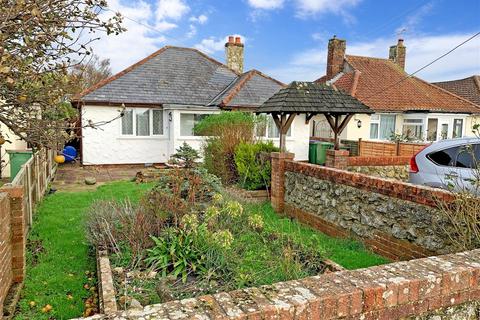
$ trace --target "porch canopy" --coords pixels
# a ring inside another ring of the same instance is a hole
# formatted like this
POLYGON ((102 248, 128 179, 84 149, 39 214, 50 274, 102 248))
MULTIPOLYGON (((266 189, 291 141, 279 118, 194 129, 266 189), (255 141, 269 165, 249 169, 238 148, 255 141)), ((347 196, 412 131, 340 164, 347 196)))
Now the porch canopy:
POLYGON ((302 82, 294 81, 285 88, 281 89, 255 110, 257 114, 264 113, 271 114, 280 133, 280 148, 282 152, 286 151, 285 145, 286 135, 296 115, 306 114, 306 125, 312 117, 319 114, 323 114, 326 118, 334 134, 335 149, 338 150, 339 146, 339 136, 346 126, 354 114, 371 114, 375 112, 354 97, 330 85, 311 82, 302 82))

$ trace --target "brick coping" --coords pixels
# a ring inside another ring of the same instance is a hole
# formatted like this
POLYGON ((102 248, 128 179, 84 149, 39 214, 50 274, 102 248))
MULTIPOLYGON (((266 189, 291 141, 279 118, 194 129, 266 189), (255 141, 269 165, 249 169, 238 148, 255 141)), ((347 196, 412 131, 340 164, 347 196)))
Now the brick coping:
POLYGON ((410 201, 421 204, 433 207, 437 207, 438 201, 451 202, 454 198, 454 194, 445 190, 438 189, 424 186, 415 185, 400 181, 372 176, 360 173, 306 163, 288 160, 285 160, 285 171, 295 172, 316 178, 373 192, 404 200, 410 201))
POLYGON ((172 301, 166 303, 148 306, 141 310, 125 311, 106 316, 97 315, 89 319, 143 319, 147 318, 164 319, 338 319, 393 319, 424 314, 447 307, 459 305, 480 299, 480 249, 460 253, 426 258, 349 271, 344 271, 305 278, 271 285, 219 293, 195 298, 172 301))

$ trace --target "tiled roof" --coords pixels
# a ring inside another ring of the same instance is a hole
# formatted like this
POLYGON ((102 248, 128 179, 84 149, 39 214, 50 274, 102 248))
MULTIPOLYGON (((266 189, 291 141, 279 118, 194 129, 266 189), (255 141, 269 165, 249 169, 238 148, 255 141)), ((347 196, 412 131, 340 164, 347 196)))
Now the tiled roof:
MULTIPOLYGON (((345 61, 349 66, 348 71, 338 77, 332 78, 332 84, 350 94, 355 83, 353 74, 355 70, 359 71, 359 76, 356 83, 355 97, 376 111, 428 111, 435 112, 480 113, 480 107, 475 104, 445 90, 420 79, 416 77, 410 77, 406 79, 407 73, 391 60, 385 59, 347 55, 345 61)), ((323 77, 316 81, 326 81, 323 77)))
POLYGON ((210 105, 216 105, 216 106, 233 108, 238 107, 257 107, 259 106, 280 89, 286 85, 276 80, 265 75, 257 70, 250 70, 239 77, 223 92, 210 103, 210 105))
POLYGON ((149 56, 110 78, 104 80, 83 92, 75 99, 84 103, 137 104, 177 104, 182 105, 217 106, 257 107, 282 87, 282 83, 266 76, 255 70, 239 75, 226 66, 195 49, 166 46, 149 56), (221 102, 228 99, 224 105, 214 102, 221 102))
POLYGON ((283 112, 298 113, 337 113, 341 114, 354 113, 373 113, 373 111, 357 99, 329 85, 310 82, 293 82, 286 87, 282 89, 271 97, 257 109, 257 112, 262 113, 283 112))
POLYGON ((480 75, 473 75, 473 76, 463 79, 448 81, 438 82, 434 82, 433 84, 453 93, 466 99, 480 106, 480 75))

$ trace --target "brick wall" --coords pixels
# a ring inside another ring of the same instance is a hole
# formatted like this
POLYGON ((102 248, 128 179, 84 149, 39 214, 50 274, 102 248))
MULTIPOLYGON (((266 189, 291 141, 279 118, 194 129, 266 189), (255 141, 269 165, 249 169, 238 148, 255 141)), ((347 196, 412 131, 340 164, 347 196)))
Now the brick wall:
POLYGON ((12 283, 18 283, 24 281, 26 261, 25 255, 26 249, 26 234, 27 230, 26 217, 26 211, 23 191, 23 187, 7 187, 0 188, 0 222, 1 220, 0 231, 0 314, 3 314, 3 302, 12 283))
MULTIPOLYGON (((297 219, 331 236, 347 237, 352 236, 357 237, 374 251, 393 260, 408 260, 414 258, 431 256, 437 253, 448 253, 454 251, 454 245, 448 235, 448 220, 437 212, 437 201, 452 201, 453 195, 447 191, 414 185, 390 179, 386 179, 373 176, 284 159, 283 174, 272 171, 272 185, 277 184, 279 190, 283 182, 282 196, 277 196, 272 204, 276 211, 297 219)), ((277 167, 282 166, 278 162, 277 167)))
POLYGON ((12 283, 18 283, 24 281, 26 260, 25 261, 26 239, 26 220, 23 193, 23 187, 2 187, 0 190, 0 274, 0 314, 3 314, 3 302, 12 283))
POLYGON ((426 258, 351 271, 344 271, 320 275, 292 281, 278 283, 271 285, 219 293, 191 299, 179 300, 145 307, 144 310, 125 311, 106 316, 96 316, 96 319, 205 319, 313 319, 396 319, 419 316, 440 315, 440 319, 457 319, 454 307, 468 305, 473 311, 465 320, 474 320, 480 310, 476 301, 480 300, 480 249, 462 253, 426 258))
MULTIPOLYGON (((310 176, 340 184, 351 186, 360 189, 377 193, 434 207, 435 207, 438 200, 449 201, 453 200, 453 195, 449 192, 443 190, 415 185, 403 182, 390 180, 353 172, 332 168, 325 167, 306 163, 290 161, 285 161, 285 171, 291 171, 301 173, 305 175, 310 176)), ((272 178, 273 176, 273 167, 272 169, 272 178)))
POLYGON ((12 263, 11 231, 11 227, 10 204, 9 199, 7 194, 1 192, 0 197, 0 315, 3 315, 3 303, 9 289, 10 285, 12 281, 12 268, 11 261, 12 263))
POLYGON ((284 201, 284 194, 285 190, 284 186, 285 168, 285 160, 293 160, 295 154, 289 153, 272 152, 271 157, 271 165, 272 169, 271 178, 271 199, 272 207, 278 212, 283 211, 284 201))

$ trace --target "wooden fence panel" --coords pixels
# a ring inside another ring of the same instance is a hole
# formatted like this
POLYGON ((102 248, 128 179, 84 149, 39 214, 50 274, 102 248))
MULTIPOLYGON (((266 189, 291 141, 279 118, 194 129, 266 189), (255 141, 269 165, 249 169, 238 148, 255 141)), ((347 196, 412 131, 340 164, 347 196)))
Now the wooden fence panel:
POLYGON ((422 150, 427 144, 420 143, 398 142, 390 142, 368 141, 363 140, 359 138, 359 156, 366 157, 379 157, 400 156, 402 157, 415 155, 418 151, 422 150))
POLYGON ((43 197, 46 191, 49 182, 53 179, 57 165, 53 160, 54 158, 54 151, 50 150, 40 150, 35 153, 22 167, 18 174, 12 182, 12 186, 22 186, 24 190, 24 204, 26 209, 27 227, 29 227, 32 223, 35 206, 43 197))

